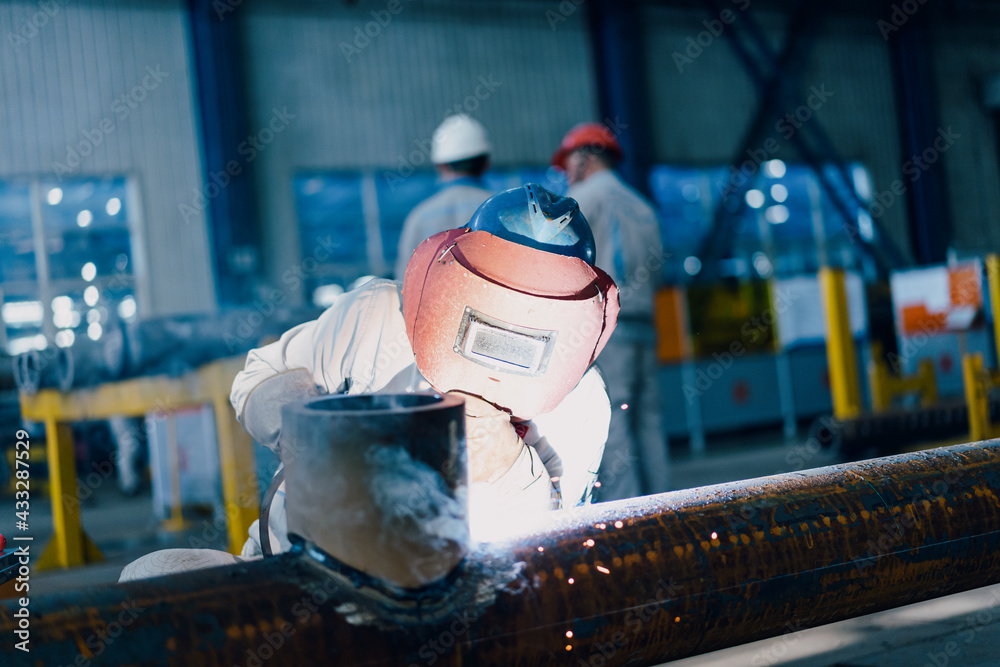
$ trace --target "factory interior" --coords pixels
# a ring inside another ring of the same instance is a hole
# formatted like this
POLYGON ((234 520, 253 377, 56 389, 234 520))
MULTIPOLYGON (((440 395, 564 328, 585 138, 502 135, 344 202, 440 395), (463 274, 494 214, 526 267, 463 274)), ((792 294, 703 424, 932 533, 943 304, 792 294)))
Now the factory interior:
POLYGON ((338 665, 934 667, 1000 665, 1000 4, 984 0, 851 0, 830 4, 784 0, 13 0, 0 3, 0 665, 338 665))

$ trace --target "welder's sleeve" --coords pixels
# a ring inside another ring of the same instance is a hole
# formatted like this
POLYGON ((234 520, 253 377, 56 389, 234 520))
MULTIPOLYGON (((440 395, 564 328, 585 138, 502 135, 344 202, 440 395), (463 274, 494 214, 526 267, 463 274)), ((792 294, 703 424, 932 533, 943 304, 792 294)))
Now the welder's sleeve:
POLYGON ((272 449, 276 449, 281 429, 281 407, 286 403, 324 394, 369 392, 374 390, 380 377, 391 377, 413 361, 399 305, 398 287, 393 281, 374 280, 366 285, 341 295, 318 319, 292 328, 272 344, 250 351, 244 369, 234 379, 230 399, 239 421, 255 440, 272 449))
POLYGON ((534 445, 559 492, 562 507, 567 508, 590 502, 602 460, 609 429, 611 408, 605 384, 596 366, 592 366, 574 389, 553 412, 538 416, 533 420, 534 426, 525 438, 526 442, 534 445))
POLYGON ((470 512, 473 517, 478 515, 495 516, 499 513, 513 515, 523 513, 531 513, 553 509, 553 489, 550 477, 535 448, 524 445, 518 457, 508 471, 494 481, 474 483, 470 487, 470 512))
POLYGON ((256 441, 276 452, 281 429, 281 407, 287 403, 319 395, 320 391, 312 376, 312 347, 313 333, 319 321, 313 321, 297 326, 283 334, 277 342, 249 351, 244 369, 234 379, 230 399, 239 420, 245 429, 256 441))

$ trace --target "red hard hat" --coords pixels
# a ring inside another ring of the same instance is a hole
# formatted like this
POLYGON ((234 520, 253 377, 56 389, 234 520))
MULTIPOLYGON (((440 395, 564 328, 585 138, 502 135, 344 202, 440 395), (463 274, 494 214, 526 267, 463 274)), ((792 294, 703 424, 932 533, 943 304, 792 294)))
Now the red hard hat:
POLYGON ((565 170, 567 157, 574 151, 586 147, 593 147, 603 149, 609 153, 615 160, 622 160, 623 152, 621 147, 614 135, 604 124, 591 122, 579 124, 570 130, 564 137, 558 150, 553 154, 552 161, 553 165, 565 170))

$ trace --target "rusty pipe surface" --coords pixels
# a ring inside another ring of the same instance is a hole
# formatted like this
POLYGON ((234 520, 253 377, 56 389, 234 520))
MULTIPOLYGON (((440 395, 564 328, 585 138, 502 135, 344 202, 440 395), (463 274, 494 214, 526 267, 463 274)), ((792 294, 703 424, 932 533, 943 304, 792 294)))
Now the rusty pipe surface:
MULTIPOLYGON (((31 654, 20 654, 5 640, 0 648, 18 664, 71 665, 80 653, 94 664, 232 665, 649 665, 1000 582, 1000 441, 989 441, 555 512, 522 535, 482 546, 465 565, 508 559, 523 562, 516 578, 498 589, 494 600, 478 609, 460 605, 432 622, 371 623, 354 616, 356 592, 349 581, 331 574, 306 553, 289 553, 257 562, 31 599, 31 654)), ((10 637, 17 626, 13 605, 0 607, 0 636, 10 637)))

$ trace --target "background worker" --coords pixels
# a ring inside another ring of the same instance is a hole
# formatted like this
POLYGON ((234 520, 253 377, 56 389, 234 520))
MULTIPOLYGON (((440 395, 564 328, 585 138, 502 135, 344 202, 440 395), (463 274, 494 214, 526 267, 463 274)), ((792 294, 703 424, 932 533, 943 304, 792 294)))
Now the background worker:
POLYGON ((652 319, 654 292, 660 280, 663 252, 658 219, 653 207, 638 193, 622 181, 613 168, 623 157, 622 149, 611 131, 600 123, 583 123, 567 132, 552 160, 553 165, 564 170, 569 184, 567 195, 577 201, 593 232, 597 251, 597 265, 609 273, 620 289, 621 309, 617 329, 601 356, 599 365, 606 381, 612 405, 611 425, 600 476, 599 500, 613 500, 669 490, 668 454, 661 423, 654 329, 652 319))
MULTIPOLYGON (((589 503, 606 440, 611 410, 603 380, 592 364, 614 330, 618 309, 617 288, 609 276, 594 265, 594 238, 576 203, 532 184, 493 195, 463 228, 438 233, 416 248, 407 267, 403 283, 376 279, 340 296, 318 319, 290 329, 277 342, 249 352, 245 368, 235 379, 230 399, 244 428, 260 443, 281 453, 281 409, 284 404, 320 394, 396 393, 431 390, 461 394, 466 402, 470 516, 514 517, 589 503)), ((236 561, 236 557, 219 552, 199 553, 195 550, 165 550, 144 557, 126 567, 121 581, 236 561)), ((272 553, 288 550, 283 494, 279 491, 269 509, 267 545, 272 553)), ((264 552, 258 522, 253 523, 242 557, 258 557, 264 552)))
POLYGON ((465 225, 475 211, 492 193, 482 185, 481 177, 489 167, 491 147, 486 130, 479 122, 465 114, 457 114, 448 117, 439 125, 432 136, 431 159, 438 173, 440 188, 438 192, 416 206, 405 219, 398 246, 395 274, 397 281, 402 279, 411 254, 420 243, 437 233, 465 225))

